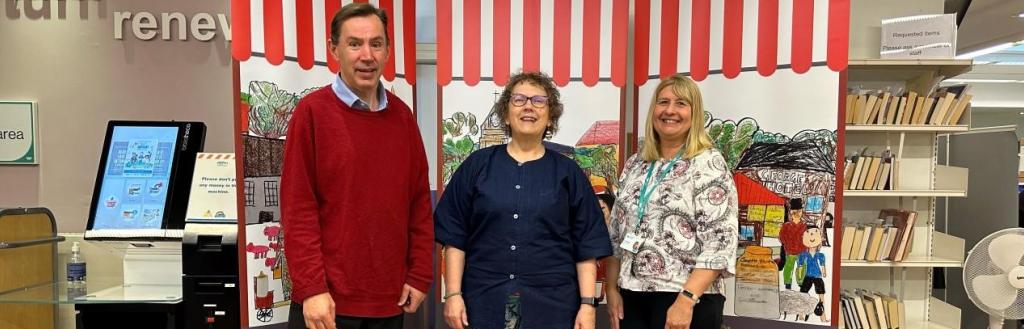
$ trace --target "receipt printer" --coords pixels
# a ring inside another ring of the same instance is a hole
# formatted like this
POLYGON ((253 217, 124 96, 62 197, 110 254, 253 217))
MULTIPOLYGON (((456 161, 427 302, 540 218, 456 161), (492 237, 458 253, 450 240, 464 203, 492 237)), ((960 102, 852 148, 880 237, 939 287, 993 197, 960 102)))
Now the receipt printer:
POLYGON ((238 328, 240 324, 240 315, 238 279, 238 258, 237 239, 238 225, 234 223, 200 223, 188 222, 185 226, 182 244, 182 262, 184 313, 185 328, 238 328))

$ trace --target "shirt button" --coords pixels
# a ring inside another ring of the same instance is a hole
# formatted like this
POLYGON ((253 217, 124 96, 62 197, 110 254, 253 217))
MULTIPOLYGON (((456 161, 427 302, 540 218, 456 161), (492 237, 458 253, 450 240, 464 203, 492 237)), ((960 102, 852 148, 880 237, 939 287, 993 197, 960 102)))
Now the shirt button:
POLYGON ((519 190, 521 187, 520 185, 515 185, 515 189, 519 190))
POLYGON ((519 217, 519 215, 518 214, 514 214, 513 217, 514 219, 518 219, 519 217))
POLYGON ((516 249, 516 246, 515 245, 511 245, 510 249, 513 251, 517 250, 516 249))
POLYGON ((509 279, 513 280, 515 279, 515 275, 514 274, 510 274, 509 277, 509 279))
POLYGON ((523 164, 522 162, 517 162, 517 165, 521 167, 523 164))

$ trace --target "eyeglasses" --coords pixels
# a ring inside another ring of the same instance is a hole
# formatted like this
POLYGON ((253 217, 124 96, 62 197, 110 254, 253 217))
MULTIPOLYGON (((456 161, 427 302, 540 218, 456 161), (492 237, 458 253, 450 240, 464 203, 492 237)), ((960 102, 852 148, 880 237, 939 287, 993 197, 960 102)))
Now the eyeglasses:
POLYGON ((539 108, 543 108, 547 106, 548 102, 548 97, 539 95, 531 97, 524 95, 516 93, 511 95, 511 104, 515 106, 525 106, 528 99, 531 102, 533 106, 539 108))

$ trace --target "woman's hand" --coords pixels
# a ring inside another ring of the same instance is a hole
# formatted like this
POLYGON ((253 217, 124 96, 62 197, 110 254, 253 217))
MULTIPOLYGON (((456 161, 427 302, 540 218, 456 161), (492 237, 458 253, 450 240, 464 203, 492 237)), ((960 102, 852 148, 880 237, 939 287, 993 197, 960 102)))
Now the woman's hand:
POLYGON ((576 317, 574 329, 594 329, 596 325, 596 307, 592 305, 580 305, 580 308, 576 317))
POLYGON ((666 324, 665 329, 689 329, 692 321, 693 309, 695 302, 685 297, 680 296, 667 311, 666 324))
POLYGON ((622 296, 619 291, 615 289, 609 289, 606 292, 607 308, 609 316, 609 320, 612 329, 619 329, 619 321, 624 317, 622 296))
POLYGON ((468 324, 468 319, 464 301, 461 295, 456 295, 446 299, 444 303, 444 318, 449 327, 455 329, 463 329, 470 324, 468 324))

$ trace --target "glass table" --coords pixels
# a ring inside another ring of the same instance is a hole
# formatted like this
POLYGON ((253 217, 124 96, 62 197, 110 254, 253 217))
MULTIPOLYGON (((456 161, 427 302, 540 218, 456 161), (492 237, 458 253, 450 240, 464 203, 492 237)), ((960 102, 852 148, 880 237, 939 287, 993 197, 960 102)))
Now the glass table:
MULTIPOLYGON (((124 284, 121 280, 105 279, 89 279, 85 288, 70 288, 66 281, 36 285, 0 293, 0 304, 51 304, 55 308, 61 305, 73 306, 76 311, 75 320, 77 328, 110 328, 119 327, 126 323, 134 323, 147 328, 182 328, 183 300, 182 286, 178 284, 124 284)), ((54 328, 59 327, 58 322, 63 321, 54 318, 54 328)))
POLYGON ((101 279, 97 280, 89 280, 84 288, 70 288, 67 282, 48 283, 0 293, 0 303, 29 304, 102 304, 125 303, 177 303, 182 301, 182 286, 178 284, 124 284, 118 280, 101 279))

